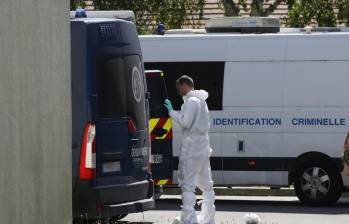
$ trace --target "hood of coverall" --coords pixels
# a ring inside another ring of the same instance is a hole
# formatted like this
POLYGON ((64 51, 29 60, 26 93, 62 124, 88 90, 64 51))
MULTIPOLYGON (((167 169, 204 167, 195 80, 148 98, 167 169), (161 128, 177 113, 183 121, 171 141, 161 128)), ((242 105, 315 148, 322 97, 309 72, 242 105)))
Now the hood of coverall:
POLYGON ((203 90, 191 90, 185 97, 188 99, 192 97, 198 98, 201 101, 200 106, 201 104, 200 112, 195 116, 196 118, 191 130, 192 134, 200 134, 207 133, 209 130, 210 123, 210 119, 206 102, 205 102, 209 95, 207 91, 203 90))
POLYGON ((208 97, 209 95, 207 91, 203 90, 193 90, 189 92, 185 97, 189 97, 188 98, 193 96, 205 101, 208 97))

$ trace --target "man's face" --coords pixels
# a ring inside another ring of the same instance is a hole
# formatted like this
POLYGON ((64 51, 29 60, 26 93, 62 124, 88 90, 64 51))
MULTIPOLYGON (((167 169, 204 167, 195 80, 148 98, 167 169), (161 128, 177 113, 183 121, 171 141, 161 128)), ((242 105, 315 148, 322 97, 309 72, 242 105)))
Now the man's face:
POLYGON ((179 95, 181 96, 185 96, 188 92, 192 90, 192 89, 193 88, 188 85, 184 83, 185 84, 180 85, 182 84, 177 84, 177 87, 176 85, 179 95))

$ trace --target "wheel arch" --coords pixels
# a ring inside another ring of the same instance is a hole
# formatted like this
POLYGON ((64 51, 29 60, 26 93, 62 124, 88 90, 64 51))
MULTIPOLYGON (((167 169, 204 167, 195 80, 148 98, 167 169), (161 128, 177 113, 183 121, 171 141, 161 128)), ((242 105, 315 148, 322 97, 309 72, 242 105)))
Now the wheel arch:
MULTIPOLYGON (((340 175, 341 173, 341 172, 340 168, 332 158, 326 154, 321 152, 315 151, 309 151, 298 156, 291 164, 289 168, 289 172, 288 179, 289 185, 293 184, 296 171, 305 163, 309 160, 322 160, 327 162, 333 166, 338 172, 340 175)), ((342 178, 341 177, 340 179, 342 187, 343 185, 344 187, 342 178)))

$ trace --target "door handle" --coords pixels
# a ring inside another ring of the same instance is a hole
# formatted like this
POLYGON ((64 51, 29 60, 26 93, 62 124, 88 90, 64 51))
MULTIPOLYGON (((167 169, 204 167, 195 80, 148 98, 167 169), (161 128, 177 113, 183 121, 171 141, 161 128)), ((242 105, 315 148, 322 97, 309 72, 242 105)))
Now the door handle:
POLYGON ((238 143, 238 152, 241 153, 245 152, 245 141, 243 140, 239 140, 238 143))
POLYGON ((166 129, 162 128, 156 128, 154 132, 154 133, 156 137, 161 137, 168 133, 168 131, 166 129))

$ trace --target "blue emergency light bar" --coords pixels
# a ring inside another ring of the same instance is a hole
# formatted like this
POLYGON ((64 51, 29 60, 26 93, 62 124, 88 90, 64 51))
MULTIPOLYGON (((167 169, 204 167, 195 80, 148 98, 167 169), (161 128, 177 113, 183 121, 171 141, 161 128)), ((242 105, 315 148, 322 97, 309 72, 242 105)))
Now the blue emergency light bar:
POLYGON ((106 18, 121 19, 129 21, 135 21, 135 15, 133 11, 129 10, 108 11, 88 11, 80 8, 75 11, 70 11, 70 18, 85 18, 83 17, 92 18, 106 18))

